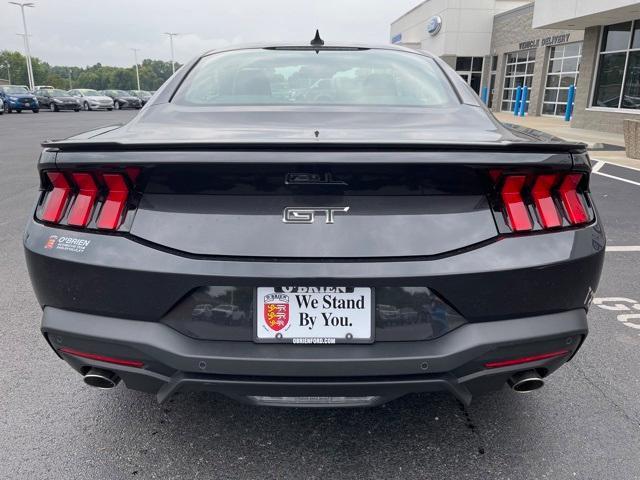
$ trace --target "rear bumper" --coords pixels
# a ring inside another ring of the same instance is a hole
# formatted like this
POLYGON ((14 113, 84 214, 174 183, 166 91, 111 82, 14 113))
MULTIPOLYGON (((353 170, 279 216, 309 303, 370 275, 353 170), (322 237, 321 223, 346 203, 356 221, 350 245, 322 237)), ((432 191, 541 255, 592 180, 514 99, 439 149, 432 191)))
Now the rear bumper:
POLYGON ((305 346, 194 340, 161 323, 127 320, 73 312, 47 307, 42 320, 42 332, 59 355, 78 371, 85 374, 90 366, 114 371, 129 388, 154 393, 160 403, 177 391, 204 390, 218 392, 242 401, 258 404, 299 406, 298 401, 287 397, 306 397, 304 406, 327 406, 325 401, 313 402, 316 397, 348 397, 349 403, 339 402, 335 406, 376 405, 414 392, 447 391, 467 405, 475 395, 500 388, 515 372, 534 369, 542 376, 550 374, 575 354, 588 332, 585 310, 581 309, 527 318, 467 324, 438 339, 416 342, 382 342, 369 345, 341 345, 305 346), (58 352, 63 347, 112 357, 140 360, 145 364, 143 368, 125 367, 58 352), (487 370, 485 363, 497 360, 515 358, 568 349, 566 356, 487 370))

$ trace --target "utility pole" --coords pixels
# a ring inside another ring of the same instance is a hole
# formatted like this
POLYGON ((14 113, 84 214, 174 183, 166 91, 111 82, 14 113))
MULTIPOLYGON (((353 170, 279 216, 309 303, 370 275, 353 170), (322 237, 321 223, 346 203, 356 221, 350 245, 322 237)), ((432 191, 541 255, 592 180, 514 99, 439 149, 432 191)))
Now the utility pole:
POLYGON ((136 48, 131 48, 131 49, 134 53, 135 69, 136 73, 137 85, 137 89, 141 91, 140 85, 140 81, 138 63, 137 52, 140 50, 136 48))
POLYGON ((30 89, 33 90, 35 86, 33 71, 32 66, 30 49, 29 40, 29 36, 26 22, 25 7, 30 8, 34 8, 36 4, 32 3, 23 3, 11 1, 9 3, 20 7, 22 15, 23 26, 24 30, 24 40, 26 56, 27 64, 27 69, 29 85, 30 89))
POLYGON ((5 66, 7 70, 8 80, 9 84, 12 84, 11 79, 11 67, 9 62, 7 62, 6 61, 5 66))
POLYGON ((70 91, 73 87, 72 86, 72 82, 71 69, 68 69, 68 75, 69 85, 69 89, 70 91))
POLYGON ((178 36, 180 34, 178 33, 165 32, 163 34, 168 36, 170 40, 171 59, 172 69, 172 74, 175 73, 174 49, 173 38, 174 36, 178 36))

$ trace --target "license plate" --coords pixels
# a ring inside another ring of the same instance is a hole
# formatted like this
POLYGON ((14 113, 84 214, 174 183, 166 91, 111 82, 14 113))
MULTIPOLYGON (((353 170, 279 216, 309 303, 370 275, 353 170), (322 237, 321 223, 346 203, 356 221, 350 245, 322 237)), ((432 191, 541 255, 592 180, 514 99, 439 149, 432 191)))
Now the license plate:
POLYGON ((372 303, 372 289, 361 287, 259 287, 257 291, 257 307, 255 337, 256 342, 308 344, 363 343, 371 343, 373 339, 373 327, 374 321, 372 303))
POLYGON ((24 105, 28 107, 29 105, 30 107, 30 103, 29 102, 25 102, 25 104, 24 105))

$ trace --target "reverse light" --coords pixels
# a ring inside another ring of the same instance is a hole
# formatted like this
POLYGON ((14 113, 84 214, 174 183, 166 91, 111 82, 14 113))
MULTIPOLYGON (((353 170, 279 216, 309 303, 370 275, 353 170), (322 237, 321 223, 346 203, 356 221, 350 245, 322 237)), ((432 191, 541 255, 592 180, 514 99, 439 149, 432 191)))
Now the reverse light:
POLYGON ((142 361, 125 359, 118 358, 97 354, 86 352, 79 351, 75 349, 67 347, 63 347, 59 349, 60 352, 77 357, 109 363, 123 366, 127 366, 137 368, 141 368, 145 365, 142 361))
POLYGON ((536 355, 516 358, 504 360, 485 363, 485 367, 490 369, 510 366, 517 365, 555 358, 567 355, 570 353, 568 349, 536 355))

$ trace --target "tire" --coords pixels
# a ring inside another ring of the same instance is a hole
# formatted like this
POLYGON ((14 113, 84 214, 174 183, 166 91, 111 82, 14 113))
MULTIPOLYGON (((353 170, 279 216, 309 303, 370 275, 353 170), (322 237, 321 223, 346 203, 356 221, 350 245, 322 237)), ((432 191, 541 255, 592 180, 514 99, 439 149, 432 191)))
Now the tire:
POLYGON ((74 109, 74 112, 79 112, 80 110, 81 109, 78 108, 74 109))
POLYGON ((90 111, 92 110, 88 102, 85 101, 83 105, 83 109, 86 111, 90 111))
POLYGON ((20 109, 16 109, 16 113, 20 113, 23 111, 20 109))
POLYGON ((37 114, 37 112, 38 114, 40 110, 38 109, 33 109, 32 112, 37 114))
POLYGON ((107 108, 107 111, 113 111, 113 108, 107 108))
POLYGON ((56 105, 52 102, 50 102, 49 107, 49 108, 51 112, 58 112, 59 110, 56 105))

